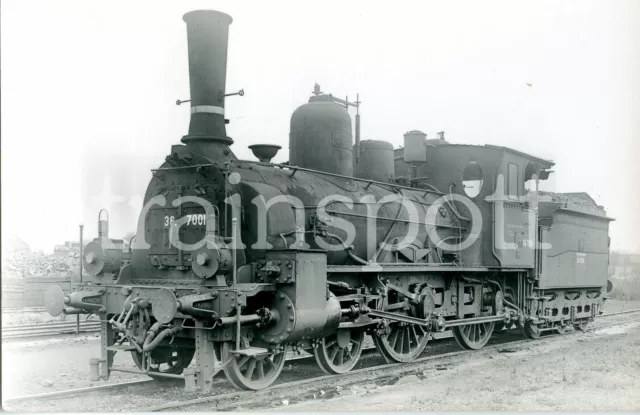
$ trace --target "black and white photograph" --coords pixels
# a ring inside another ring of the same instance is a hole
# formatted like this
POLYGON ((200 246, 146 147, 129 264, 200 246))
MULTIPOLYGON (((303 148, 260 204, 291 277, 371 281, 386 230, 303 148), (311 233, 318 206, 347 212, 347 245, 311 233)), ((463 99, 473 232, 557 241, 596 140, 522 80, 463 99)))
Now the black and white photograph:
POLYGON ((3 411, 22 413, 141 412, 402 412, 639 411, 640 397, 640 0, 335 1, 247 0, 2 0, 0 4, 1 276, 1 398, 3 411))

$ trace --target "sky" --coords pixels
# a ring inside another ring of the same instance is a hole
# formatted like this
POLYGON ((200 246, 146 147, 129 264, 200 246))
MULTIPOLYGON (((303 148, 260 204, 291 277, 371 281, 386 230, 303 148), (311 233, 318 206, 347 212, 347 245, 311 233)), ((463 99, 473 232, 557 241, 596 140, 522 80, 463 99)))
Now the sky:
POLYGON ((1 72, 2 240, 16 234, 33 248, 47 251, 66 240, 78 240, 78 224, 85 224, 85 240, 96 236, 98 210, 109 208, 111 237, 120 237, 133 230, 151 172, 188 131, 189 105, 175 106, 176 99, 189 99, 185 12, 196 9, 213 9, 231 14, 227 79, 227 92, 245 89, 245 97, 231 97, 226 100, 227 132, 234 140, 233 151, 241 158, 255 159, 247 147, 256 143, 275 143, 283 147, 273 162, 287 161, 290 114, 308 99, 316 81, 326 93, 353 98, 360 93, 363 139, 384 139, 399 147, 407 130, 420 129, 433 139, 443 129, 450 143, 493 144, 515 148, 558 163, 546 189, 562 192, 586 191, 617 220, 611 224, 612 249, 640 252, 640 196, 635 192, 640 174, 640 27, 640 1, 402 1, 390 2, 127 1, 3 0, 1 7, 1 72))

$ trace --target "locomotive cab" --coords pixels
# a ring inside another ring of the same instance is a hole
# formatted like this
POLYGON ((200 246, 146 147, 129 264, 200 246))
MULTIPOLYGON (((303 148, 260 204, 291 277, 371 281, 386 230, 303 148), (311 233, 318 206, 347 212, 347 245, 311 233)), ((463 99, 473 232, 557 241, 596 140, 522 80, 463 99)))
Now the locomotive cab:
MULTIPOLYGON (((426 149, 426 162, 419 166, 417 172, 418 176, 428 177, 435 187, 445 190, 450 195, 456 194, 461 197, 455 204, 461 216, 471 218, 475 210, 481 225, 476 231, 474 243, 460 252, 461 264, 529 269, 534 267, 534 256, 537 224, 536 191, 526 194, 525 181, 546 179, 554 163, 508 148, 489 145, 481 146, 448 143, 443 140, 426 140, 432 142, 436 141, 439 145, 429 144, 426 149)), ((397 157, 403 153, 402 149, 396 152, 396 175, 402 174, 409 166, 397 157)))

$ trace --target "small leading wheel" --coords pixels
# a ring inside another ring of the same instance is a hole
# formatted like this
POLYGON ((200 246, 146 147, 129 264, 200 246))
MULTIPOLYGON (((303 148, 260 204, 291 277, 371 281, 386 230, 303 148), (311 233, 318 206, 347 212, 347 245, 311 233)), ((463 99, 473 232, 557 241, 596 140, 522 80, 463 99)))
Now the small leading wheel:
POLYGON ((530 322, 531 321, 526 321, 523 327, 523 333, 526 338, 532 339, 536 339, 540 338, 541 334, 541 332, 539 326, 530 322))
POLYGON ((359 359, 362 353, 365 336, 364 327, 350 329, 340 329, 334 334, 329 335, 321 340, 319 346, 314 351, 315 358, 320 368, 327 374, 339 374, 347 372, 355 366, 359 359))
POLYGON ((574 323, 574 329, 586 332, 589 324, 589 321, 586 319, 582 320, 577 321, 579 322, 574 323))
POLYGON ((457 342, 463 349, 472 350, 480 349, 487 343, 490 338, 495 326, 493 322, 488 323, 469 324, 464 326, 457 326, 452 328, 453 335, 457 342))
POLYGON ((229 363, 224 367, 224 371, 227 378, 236 388, 247 390, 259 390, 270 386, 278 377, 284 367, 285 359, 285 353, 281 352, 276 354, 266 354, 255 356, 249 356, 231 353, 235 348, 234 342, 223 342, 221 350, 221 360, 223 363, 229 361, 229 363))
POLYGON ((403 363, 409 362, 417 358, 423 351, 429 339, 430 335, 422 326, 399 322, 395 323, 391 323, 388 328, 388 334, 381 334, 376 331, 373 336, 374 343, 376 347, 386 360, 394 362, 403 363))
MULTIPOLYGON (((166 380, 167 378, 160 376, 154 376, 154 372, 158 373, 175 374, 181 374, 185 368, 187 368, 191 362, 195 353, 195 348, 170 347, 166 346, 159 346, 150 352, 150 359, 151 358, 148 375, 157 380, 166 380)), ((144 370, 142 354, 135 350, 131 351, 133 361, 140 370, 144 370)))

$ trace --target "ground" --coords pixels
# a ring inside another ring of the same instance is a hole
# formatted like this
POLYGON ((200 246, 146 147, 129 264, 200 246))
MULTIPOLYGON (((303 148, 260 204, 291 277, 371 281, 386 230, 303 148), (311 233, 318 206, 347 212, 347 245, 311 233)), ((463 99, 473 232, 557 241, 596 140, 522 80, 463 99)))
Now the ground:
MULTIPOLYGON (((3 342, 2 349, 2 398, 8 398, 92 386, 94 382, 89 380, 89 358, 100 357, 100 341, 97 333, 95 334, 49 339, 14 341, 3 342)), ((122 373, 112 377, 109 382, 114 383, 137 379, 144 379, 145 377, 132 374, 122 373)), ((131 357, 123 353, 116 356, 118 365, 134 368, 131 357)), ((94 384, 103 384, 104 380, 94 384)))
POLYGON ((488 359, 472 359, 445 371, 433 370, 426 372, 423 381, 413 375, 401 378, 396 385, 379 387, 365 383, 361 386, 344 391, 342 396, 320 401, 308 401, 286 406, 280 406, 275 410, 300 411, 360 411, 364 410, 397 411, 411 411, 560 410, 640 410, 640 341, 640 327, 636 324, 622 329, 616 327, 598 332, 578 341, 552 342, 543 345, 511 349, 507 348, 488 359))
POLYGON ((2 327, 22 325, 40 324, 48 322, 75 321, 75 316, 66 316, 63 321, 63 316, 53 317, 46 312, 43 308, 37 309, 30 309, 2 310, 2 327))

